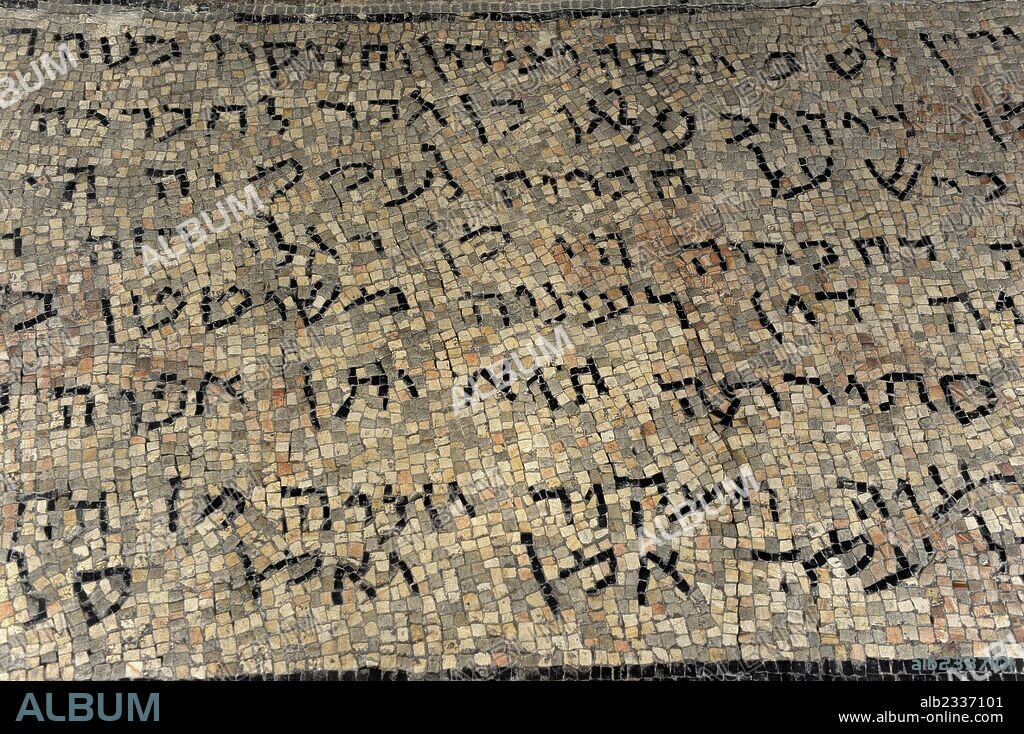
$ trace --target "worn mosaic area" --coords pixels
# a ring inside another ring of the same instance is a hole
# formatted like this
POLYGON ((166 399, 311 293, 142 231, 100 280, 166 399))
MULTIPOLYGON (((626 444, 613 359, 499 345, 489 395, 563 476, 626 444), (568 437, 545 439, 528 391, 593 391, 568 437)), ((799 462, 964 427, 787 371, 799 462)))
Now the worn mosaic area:
POLYGON ((740 674, 788 660, 800 670, 874 670, 894 659, 1021 654, 1024 575, 1022 348, 1024 309, 1020 167, 1024 104, 1024 16, 1012 2, 806 8, 492 16, 240 17, 110 11, 3 10, 0 160, 0 405, 2 468, 0 675, 21 677, 197 677, 379 669, 417 676, 622 666, 722 664, 740 674))

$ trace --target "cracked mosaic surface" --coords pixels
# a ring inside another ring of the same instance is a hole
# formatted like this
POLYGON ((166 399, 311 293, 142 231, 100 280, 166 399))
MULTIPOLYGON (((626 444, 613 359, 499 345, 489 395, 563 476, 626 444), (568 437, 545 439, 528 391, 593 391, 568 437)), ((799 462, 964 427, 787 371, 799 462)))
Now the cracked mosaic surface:
POLYGON ((1024 116, 1024 19, 1017 4, 996 2, 729 9, 443 16, 386 14, 295 17, 10 6, 3 10, 0 95, 0 470, 0 659, 3 677, 198 677, 380 669, 416 675, 489 675, 492 671, 690 664, 729 676, 792 660, 801 669, 960 655, 1021 657, 1024 557, 1021 342, 1024 324, 1019 167, 1024 116))

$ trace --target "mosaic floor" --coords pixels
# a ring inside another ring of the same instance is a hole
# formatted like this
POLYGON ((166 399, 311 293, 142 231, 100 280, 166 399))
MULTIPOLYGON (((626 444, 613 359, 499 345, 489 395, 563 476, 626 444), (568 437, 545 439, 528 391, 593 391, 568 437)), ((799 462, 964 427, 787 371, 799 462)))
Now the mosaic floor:
POLYGON ((739 676, 783 665, 860 674, 926 657, 1024 657, 1024 223, 1020 169, 1024 139, 1024 11, 1015 3, 852 4, 838 1, 788 9, 717 6, 575 11, 551 6, 507 14, 352 11, 276 15, 229 1, 204 10, 3 4, 0 105, 0 677, 206 677, 376 670, 418 677, 577 674, 603 667, 739 676))

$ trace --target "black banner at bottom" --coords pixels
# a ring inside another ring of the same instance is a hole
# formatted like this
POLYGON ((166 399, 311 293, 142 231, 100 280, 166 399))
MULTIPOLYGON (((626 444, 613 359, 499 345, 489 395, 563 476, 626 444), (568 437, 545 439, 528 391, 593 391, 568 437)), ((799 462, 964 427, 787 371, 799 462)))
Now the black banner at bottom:
POLYGON ((605 731, 617 721, 629 727, 664 724, 679 728, 721 726, 734 730, 744 726, 803 731, 896 725, 1012 727, 1019 731, 1024 720, 1019 673, 961 679, 947 674, 889 679, 833 676, 825 680, 779 674, 758 680, 739 680, 657 676, 628 677, 629 669, 606 669, 608 676, 586 676, 593 685, 583 686, 575 675, 546 676, 517 674, 506 680, 416 681, 403 674, 362 671, 351 676, 322 674, 304 680, 300 675, 277 680, 0 682, 0 731, 105 729, 128 725, 135 729, 225 726, 230 731, 278 731, 281 726, 308 728, 327 722, 331 730, 385 723, 388 731, 403 726, 433 727, 439 715, 459 717, 462 726, 549 730, 563 725, 575 734, 593 726, 605 731))

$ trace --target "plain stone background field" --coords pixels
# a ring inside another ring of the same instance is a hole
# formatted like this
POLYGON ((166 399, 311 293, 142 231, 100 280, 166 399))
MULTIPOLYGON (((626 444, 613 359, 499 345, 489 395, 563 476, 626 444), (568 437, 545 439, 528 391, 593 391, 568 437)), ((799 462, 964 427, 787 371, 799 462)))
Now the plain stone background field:
POLYGON ((1020 166, 1024 107, 1024 20, 1014 2, 678 4, 652 9, 637 3, 439 3, 260 5, 242 3, 77 5, 3 3, 0 103, 0 675, 6 678, 206 677, 375 668, 425 677, 676 663, 720 664, 730 676, 756 675, 766 662, 853 663, 962 655, 1021 658, 1024 555, 1021 340, 1024 309, 1020 166), (730 494, 745 475, 746 497, 730 494))

